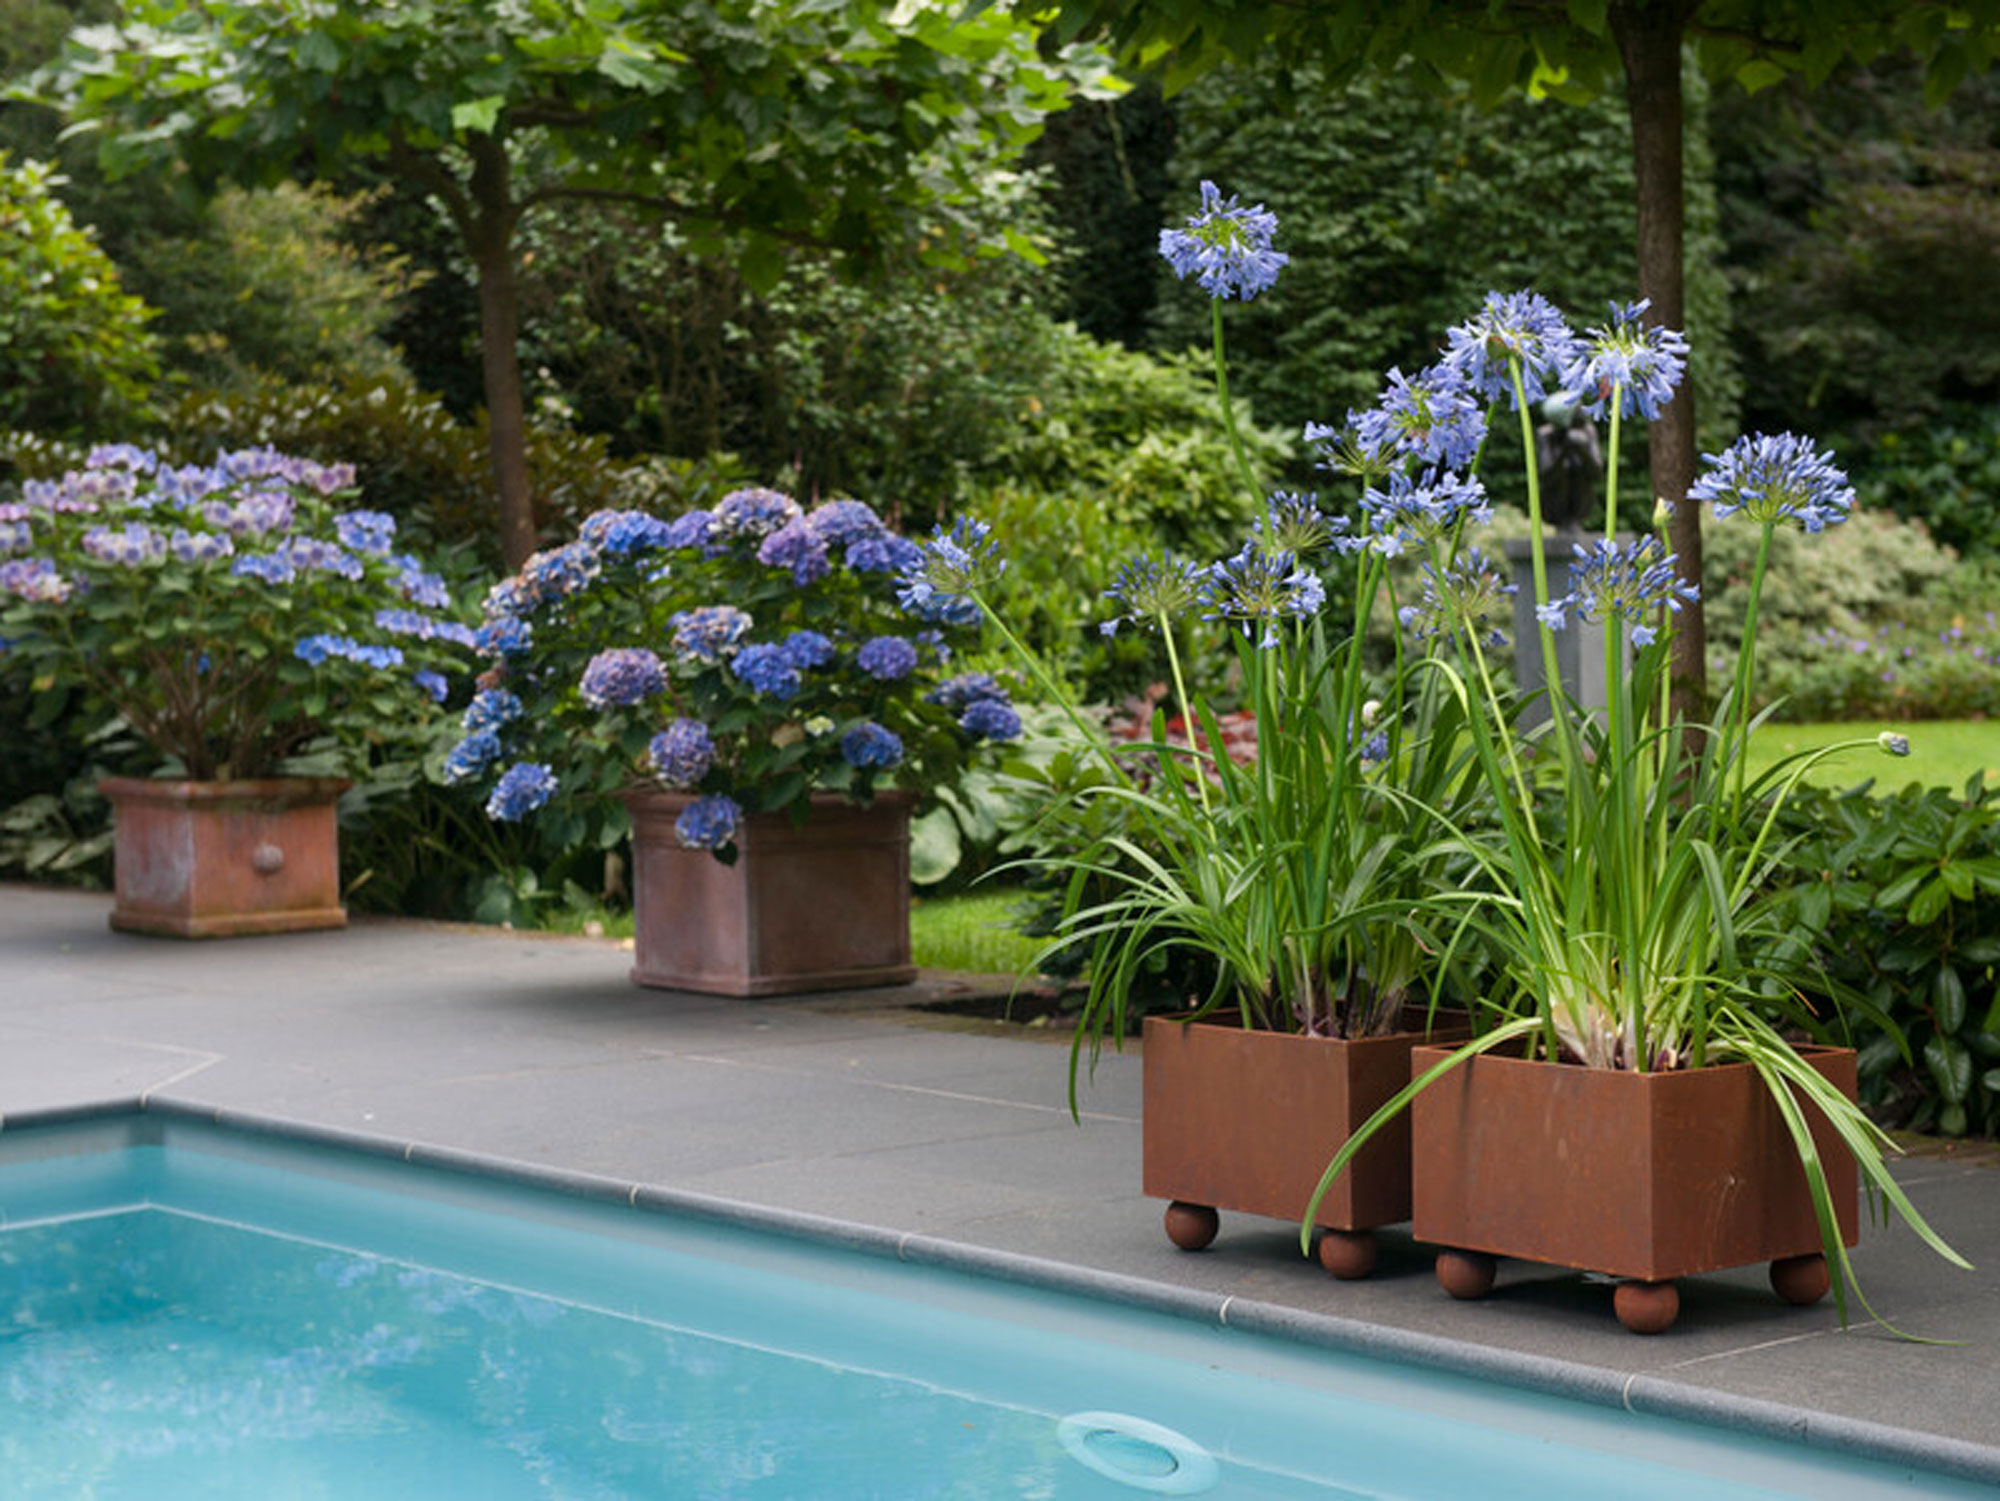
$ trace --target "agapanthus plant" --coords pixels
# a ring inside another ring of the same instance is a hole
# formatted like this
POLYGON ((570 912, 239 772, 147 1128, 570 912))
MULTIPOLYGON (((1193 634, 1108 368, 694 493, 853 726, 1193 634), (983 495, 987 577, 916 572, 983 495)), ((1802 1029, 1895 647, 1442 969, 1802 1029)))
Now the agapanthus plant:
POLYGON ((121 444, 94 450, 82 468, 51 480, 26 482, 0 509, 0 635, 9 661, 26 666, 41 693, 81 692, 119 715, 159 754, 162 770, 197 781, 270 776, 302 751, 329 752, 337 766, 359 754, 371 738, 435 709, 448 692, 447 673, 468 665, 471 630, 450 618, 447 585, 397 546, 393 517, 355 506, 355 471, 261 450, 221 453, 212 464, 178 467, 141 448, 121 444))
MULTIPOLYGON (((1785 1009, 1802 977, 1764 890, 1783 852, 1774 831, 1786 800, 1813 760, 1872 741, 1850 741, 1749 774, 1755 619, 1776 527, 1795 523, 1810 532, 1844 520, 1854 495, 1828 457, 1797 436, 1748 437, 1708 460, 1689 502, 1711 504, 1716 521, 1761 527, 1743 651, 1713 723, 1684 725, 1670 718, 1668 679, 1676 617, 1696 593, 1659 540, 1617 535, 1617 452, 1623 418, 1655 419, 1683 375, 1686 344, 1678 333, 1644 324, 1645 303, 1613 308, 1610 324, 1579 339, 1548 302, 1530 293, 1494 294, 1472 320, 1449 333, 1442 364, 1491 400, 1514 406, 1532 457, 1532 403, 1556 391, 1609 421, 1603 536, 1576 547, 1566 591, 1557 593, 1535 548, 1535 622, 1547 683, 1560 684, 1553 635, 1584 619, 1603 626, 1605 703, 1581 706, 1554 687, 1547 721, 1530 738, 1515 733, 1513 707, 1490 660, 1492 593, 1464 580, 1449 528, 1409 527, 1406 538, 1425 560, 1427 588, 1411 616, 1455 647, 1439 673, 1461 706, 1498 835, 1471 828, 1454 809, 1432 806, 1425 815, 1482 869, 1477 907, 1452 906, 1496 957, 1501 973, 1476 1039, 1393 1101, 1336 1156, 1320 1192, 1380 1125, 1438 1076, 1488 1048, 1510 1045, 1578 1066, 1651 1072, 1740 1060, 1759 1070, 1801 1150, 1844 1312, 1847 1261, 1800 1103, 1806 1100, 1833 1123, 1869 1180, 1934 1247, 1953 1260, 1884 1168, 1887 1139, 1801 1056, 1794 1043, 1814 1019, 1785 1009)), ((1525 470, 1532 535, 1542 534, 1539 475, 1531 458, 1525 470)), ((1441 468, 1425 484, 1445 492, 1454 483, 1441 468)), ((1342 458, 1367 447, 1358 439, 1335 449, 1342 458)))
MULTIPOLYGON (((1415 382, 1395 378, 1379 409, 1358 420, 1352 445, 1375 487, 1356 516, 1330 513, 1315 494, 1271 494, 1252 534, 1232 556, 1204 563, 1158 553, 1124 562, 1107 590, 1104 629, 1149 631, 1163 638, 1174 700, 1155 709, 1150 740, 1112 744, 1072 709, 1077 738, 1096 752, 1094 771, 1074 788, 1076 825, 1099 831, 1078 850, 1032 862, 1065 877, 1067 897, 1053 947, 1089 946, 1090 982, 1073 1061, 1125 1033, 1134 989, 1154 961, 1194 957, 1216 984, 1191 1000, 1200 1012, 1225 1007, 1247 1027, 1360 1038, 1397 1030, 1442 998, 1452 924, 1418 913, 1423 899, 1442 901, 1469 864, 1410 814, 1413 790, 1448 808, 1474 787, 1460 737, 1462 710, 1448 693, 1422 685, 1423 645, 1388 662, 1363 662, 1362 630, 1389 585, 1388 561, 1421 541, 1457 539, 1486 509, 1479 485, 1434 471, 1439 458, 1475 451, 1484 432, 1482 411, 1459 376, 1430 372, 1415 382), (1185 653, 1228 653, 1241 689, 1226 701, 1189 695, 1185 653)), ((1228 411, 1221 303, 1270 289, 1288 258, 1273 247, 1276 219, 1203 185, 1203 211, 1161 237, 1161 251, 1180 275, 1196 274, 1213 299, 1218 396, 1228 411)), ((932 542, 908 577, 915 596, 971 600, 991 616, 986 585, 996 540, 972 524, 932 542)), ((1038 664, 996 615, 992 623, 1032 673, 1038 664)), ((1064 702, 1060 686, 1043 678, 1044 696, 1064 702)))
POLYGON ((949 595, 900 601, 901 569, 920 554, 862 502, 838 499, 808 511, 780 491, 750 487, 670 521, 634 511, 602 511, 586 519, 573 543, 537 554, 489 593, 476 641, 490 662, 445 766, 446 779, 492 786, 486 809, 496 820, 518 820, 546 807, 575 821, 622 789, 651 785, 691 795, 676 824, 681 843, 731 858, 745 817, 780 811, 803 816, 815 791, 865 800, 893 785, 922 789, 949 775, 970 749, 1018 737, 1021 724, 1003 687, 987 675, 960 671, 957 651, 975 636, 949 595))

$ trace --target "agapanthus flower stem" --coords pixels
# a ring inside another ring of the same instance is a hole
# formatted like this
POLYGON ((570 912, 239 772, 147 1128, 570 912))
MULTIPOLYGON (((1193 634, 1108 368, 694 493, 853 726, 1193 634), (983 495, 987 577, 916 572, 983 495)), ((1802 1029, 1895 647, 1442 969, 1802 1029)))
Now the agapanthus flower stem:
MULTIPOLYGON (((1195 751, 1197 759, 1195 781, 1198 795, 1204 814, 1210 810, 1206 775, 1198 763, 1199 752, 1196 746, 1197 722, 1193 716, 1176 645, 1171 620, 1162 612, 1156 617, 1165 643, 1176 695, 1180 708, 1183 723, 1187 730, 1191 750, 1195 751)), ((1210 747, 1217 754, 1227 753, 1221 747, 1210 747)))
POLYGON ((1247 491, 1254 496, 1259 488, 1241 441, 1229 392, 1223 330, 1222 298, 1211 300, 1212 348, 1219 403, 1227 435, 1247 491))
POLYGON ((1544 524, 1532 418, 1520 356, 1509 354, 1508 365, 1516 401, 1516 407, 1527 461, 1524 465, 1527 488, 1530 525, 1530 555, 1537 610, 1537 628, 1543 662, 1545 689, 1551 725, 1555 723, 1560 709, 1561 677, 1552 630, 1540 618, 1539 609, 1550 602, 1547 572, 1544 524))
POLYGON ((1732 742, 1736 752, 1731 803, 1732 826, 1741 818, 1747 777, 1748 723, 1750 715, 1750 687, 1754 679, 1757 620, 1762 591, 1778 519, 1774 517, 1763 521, 1745 612, 1744 636, 1738 656, 1736 679, 1733 690, 1735 726, 1732 742))

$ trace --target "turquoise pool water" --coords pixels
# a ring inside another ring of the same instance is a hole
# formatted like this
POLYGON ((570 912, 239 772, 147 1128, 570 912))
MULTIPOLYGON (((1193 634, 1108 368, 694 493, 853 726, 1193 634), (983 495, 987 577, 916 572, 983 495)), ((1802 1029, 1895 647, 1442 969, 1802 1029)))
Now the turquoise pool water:
POLYGON ((410 1497, 1128 1498, 1159 1493, 1225 1497, 1668 1498, 1975 1496, 1987 1489, 1825 1453, 1577 1404, 830 1246, 371 1157, 178 1124, 160 1145, 103 1123, 0 1137, 0 1439, 0 1493, 12 1497, 410 1497))

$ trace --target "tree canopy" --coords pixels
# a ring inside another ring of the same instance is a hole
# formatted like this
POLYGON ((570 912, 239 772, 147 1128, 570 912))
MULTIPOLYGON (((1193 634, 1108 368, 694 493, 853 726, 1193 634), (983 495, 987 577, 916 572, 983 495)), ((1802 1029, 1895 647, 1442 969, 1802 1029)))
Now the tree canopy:
POLYGON ((932 256, 966 253, 949 232, 952 206, 979 171, 1020 151, 1073 92, 1108 88, 1108 67, 1084 46, 1037 52, 1033 30, 1002 7, 969 18, 935 3, 888 5, 875 0, 411 0, 128 0, 117 23, 80 28, 26 90, 99 134, 99 159, 114 174, 182 161, 196 183, 278 180, 304 169, 327 177, 367 163, 419 185, 449 216, 478 275, 483 371, 506 557, 517 564, 536 543, 516 350, 515 231, 523 216, 551 206, 623 201, 672 217, 695 250, 732 256, 753 285, 777 279, 788 243, 832 245, 864 261, 918 243, 932 256))

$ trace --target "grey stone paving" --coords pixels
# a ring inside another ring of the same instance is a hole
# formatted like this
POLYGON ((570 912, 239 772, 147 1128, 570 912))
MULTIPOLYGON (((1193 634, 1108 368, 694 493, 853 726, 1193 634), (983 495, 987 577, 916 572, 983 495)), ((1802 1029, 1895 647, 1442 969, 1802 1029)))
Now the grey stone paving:
POLYGON ((1912 1158, 1898 1173, 1916 1203, 1978 1269, 1958 1272, 1933 1257, 1900 1225, 1866 1228, 1854 1261, 1877 1314, 1912 1334, 1959 1344, 1903 1343, 1862 1317, 1843 1331, 1829 1305, 1799 1311, 1776 1303, 1757 1268, 1684 1282, 1681 1322, 1657 1339, 1629 1336, 1611 1318, 1608 1289, 1548 1268, 1508 1262, 1488 1300, 1455 1304, 1436 1287, 1424 1249, 1390 1231, 1376 1276, 1337 1284, 1299 1257, 1291 1226, 1229 1215, 1213 1249, 1188 1256, 1164 1241, 1159 1204, 1140 1195, 1139 1054, 1107 1054, 1081 1096, 1082 1122, 1068 1115, 1064 1039, 966 1030, 910 1005, 951 994, 966 982, 936 975, 895 991, 741 1002, 642 990, 628 983, 629 956, 612 943, 366 919, 343 932, 193 944, 111 933, 106 897, 0 884, 0 1116, 139 1095, 191 1107, 222 1108, 820 1216, 1195 1293, 1249 1300, 1312 1320, 1356 1321, 1388 1341, 1432 1336, 1499 1365, 1544 1356, 1625 1390, 1780 1404, 1805 1425, 1876 1425, 1919 1449, 1934 1440, 2000 1479, 2000 1168, 1912 1158))

